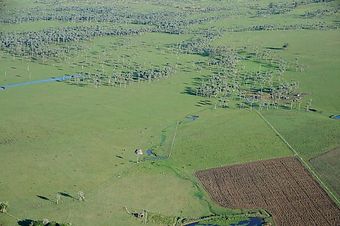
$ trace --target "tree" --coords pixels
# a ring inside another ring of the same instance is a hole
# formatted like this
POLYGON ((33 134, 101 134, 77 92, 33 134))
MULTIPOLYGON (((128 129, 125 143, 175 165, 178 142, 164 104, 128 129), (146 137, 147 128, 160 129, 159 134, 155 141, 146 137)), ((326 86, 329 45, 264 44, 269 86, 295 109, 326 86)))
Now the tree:
POLYGON ((42 223, 44 224, 42 225, 46 225, 50 223, 51 222, 47 219, 43 219, 42 223))
POLYGON ((8 206, 9 206, 7 201, 3 202, 0 202, 0 213, 7 213, 8 206))
POLYGON ((137 157, 137 163, 139 163, 139 157, 143 155, 143 153, 142 149, 137 149, 136 148, 135 153, 137 157))
POLYGON ((61 200, 61 196, 58 192, 56 195, 56 204, 58 205, 61 200))
POLYGON ((81 201, 85 201, 85 193, 83 191, 79 191, 78 194, 78 200, 81 201))

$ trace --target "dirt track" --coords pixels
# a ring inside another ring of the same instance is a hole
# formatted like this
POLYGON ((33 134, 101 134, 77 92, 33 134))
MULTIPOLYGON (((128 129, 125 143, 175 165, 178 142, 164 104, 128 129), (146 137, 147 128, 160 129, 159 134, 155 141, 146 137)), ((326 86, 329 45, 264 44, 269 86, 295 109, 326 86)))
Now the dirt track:
POLYGON ((273 214, 273 218, 276 225, 332 225, 336 226, 340 225, 340 210, 297 159, 289 157, 270 160, 261 161, 238 165, 230 166, 207 170, 197 172, 196 175, 214 200, 224 207, 241 208, 264 208, 273 214))

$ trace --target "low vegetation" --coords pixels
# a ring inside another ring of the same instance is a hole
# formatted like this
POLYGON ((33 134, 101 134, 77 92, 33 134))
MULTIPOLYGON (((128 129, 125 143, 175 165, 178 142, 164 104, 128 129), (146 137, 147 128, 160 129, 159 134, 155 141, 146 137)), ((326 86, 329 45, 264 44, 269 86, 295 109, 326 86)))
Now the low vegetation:
MULTIPOLYGON (((127 0, 123 1, 103 0, 0 0, 0 158, 2 162, 0 174, 0 225, 55 225, 70 221, 74 225, 138 225, 146 219, 127 215, 124 206, 140 211, 147 210, 149 216, 146 223, 150 225, 194 223, 198 221, 208 224, 235 224, 259 216, 270 223, 271 219, 261 210, 243 209, 239 206, 219 206, 203 188, 195 176, 195 172, 211 168, 297 155, 307 163, 328 189, 335 203, 339 204, 337 171, 332 168, 339 156, 328 151, 340 146, 339 121, 329 117, 340 114, 338 87, 339 56, 339 1, 303 0, 235 1, 201 0, 127 0), (46 218, 52 221, 32 220, 46 218)), ((314 224, 332 221, 326 217, 321 221, 314 224)), ((321 189, 317 188, 318 194, 327 195, 321 189)), ((311 202, 306 198, 301 208, 311 202)), ((309 183, 317 183, 306 177, 309 183)))

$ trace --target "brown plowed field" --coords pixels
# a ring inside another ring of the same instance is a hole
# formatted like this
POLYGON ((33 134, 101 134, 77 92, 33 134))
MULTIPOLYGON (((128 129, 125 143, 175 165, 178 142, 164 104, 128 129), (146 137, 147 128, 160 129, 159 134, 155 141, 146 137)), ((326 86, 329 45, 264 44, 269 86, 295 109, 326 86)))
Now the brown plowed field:
POLYGON ((276 225, 288 225, 292 226, 305 225, 329 225, 340 226, 340 210, 297 159, 290 157, 261 161, 206 170, 197 172, 196 175, 214 200, 224 207, 235 208, 262 208, 268 210, 273 216, 274 221, 276 225))

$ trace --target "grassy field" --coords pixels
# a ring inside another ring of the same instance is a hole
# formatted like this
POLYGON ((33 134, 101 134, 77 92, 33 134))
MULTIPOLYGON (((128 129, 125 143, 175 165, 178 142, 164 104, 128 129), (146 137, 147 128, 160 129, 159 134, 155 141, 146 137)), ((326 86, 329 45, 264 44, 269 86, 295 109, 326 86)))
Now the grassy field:
MULTIPOLYGON (((301 110, 271 109, 261 112, 307 162, 311 159, 311 164, 323 181, 334 191, 338 191, 339 183, 330 178, 336 178, 336 171, 330 169, 321 154, 340 145, 340 122, 328 117, 334 114, 340 114, 338 64, 340 35, 337 29, 330 28, 320 29, 254 30, 235 31, 241 27, 269 24, 277 26, 303 24, 323 23, 328 26, 337 25, 338 13, 318 17, 306 18, 300 16, 306 12, 340 7, 337 2, 302 4, 285 13, 256 16, 256 11, 268 7, 269 1, 262 1, 254 8, 246 1, 236 1, 231 4, 212 1, 182 2, 174 1, 175 6, 163 2, 142 0, 123 2, 98 1, 105 5, 130 9, 132 14, 161 12, 165 9, 172 13, 181 12, 181 18, 195 19, 213 16, 218 18, 189 25, 182 34, 172 34, 162 31, 149 31, 136 35, 92 37, 88 39, 61 44, 48 44, 48 48, 71 46, 79 46, 81 50, 62 54, 58 57, 33 59, 29 56, 13 56, 4 47, 0 52, 0 86, 12 83, 30 81, 83 72, 110 74, 115 71, 157 67, 161 65, 174 65, 176 71, 166 79, 156 79, 152 81, 134 82, 126 87, 101 85, 97 88, 91 82, 83 86, 67 82, 58 82, 24 86, 0 91, 0 202, 9 201, 8 211, 13 217, 0 213, 0 225, 7 226, 17 225, 18 218, 36 220, 46 218, 75 225, 140 225, 141 221, 127 214, 124 207, 139 211, 143 209, 166 216, 198 217, 220 212, 232 216, 240 214, 241 210, 222 209, 209 198, 194 176, 195 171, 219 166, 294 155, 291 151, 253 110, 234 107, 215 109, 216 99, 189 94, 187 90, 214 73, 207 68, 198 71, 199 62, 208 63, 210 58, 201 54, 184 54, 174 48, 179 43, 198 36, 207 29, 221 33, 210 42, 213 47, 244 48, 249 52, 278 48, 273 54, 292 64, 298 58, 305 71, 297 72, 289 68, 282 79, 298 81, 300 85, 299 89, 304 95, 301 110), (152 149, 159 155, 166 158, 162 160, 146 160, 136 164, 135 148, 152 149), (303 108, 311 99, 314 112, 306 112, 303 108), (79 190, 86 194, 86 202, 76 200, 79 190), (59 191, 72 197, 62 196, 60 205, 55 203, 59 191), (199 119, 191 121, 187 119, 187 115, 198 115, 199 119), (289 44, 287 48, 279 50, 285 42, 289 44)), ((0 23, 0 34, 33 31, 38 32, 48 28, 55 29, 80 26, 106 26, 130 28, 156 28, 153 24, 94 22, 69 22, 39 19, 35 21, 24 21, 16 23, 0 23)), ((48 15, 49 0, 46 4, 27 1, 23 4, 10 3, 7 8, 24 8, 43 7, 48 15)), ((251 72, 261 67, 261 63, 242 60, 239 64, 251 72)), ((64 1, 61 6, 87 6, 96 7, 85 1, 81 3, 64 1)), ((331 155, 334 161, 339 159, 339 155, 331 155)), ((175 25, 180 15, 175 14, 175 25)))
POLYGON ((321 155, 311 159, 310 162, 313 167, 318 171, 329 185, 334 188, 334 190, 339 196, 340 191, 339 184, 339 180, 335 175, 339 174, 339 166, 337 163, 337 161, 339 153, 339 149, 333 149, 321 155))

